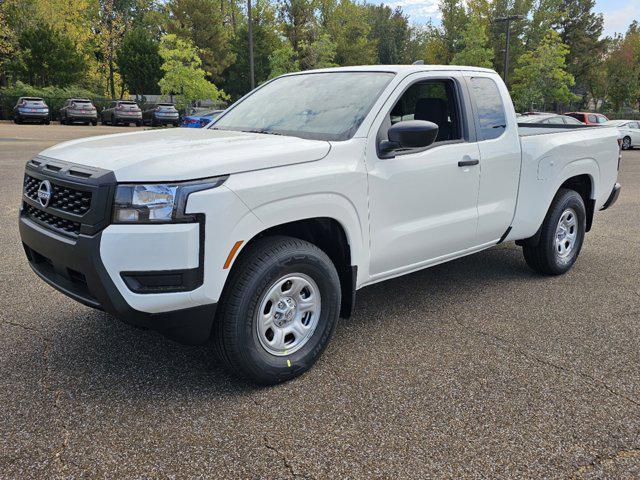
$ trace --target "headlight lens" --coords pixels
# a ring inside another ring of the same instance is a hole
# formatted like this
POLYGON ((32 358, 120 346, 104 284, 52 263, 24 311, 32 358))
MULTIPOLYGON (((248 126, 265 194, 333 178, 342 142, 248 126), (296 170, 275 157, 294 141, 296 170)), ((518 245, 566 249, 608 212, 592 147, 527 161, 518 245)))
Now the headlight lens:
POLYGON ((114 203, 113 218, 113 223, 156 223, 179 222, 194 222, 196 217, 186 214, 185 210, 187 198, 191 193, 216 187, 222 184, 228 177, 223 177, 217 177, 201 181, 170 184, 122 184, 117 186, 114 203))

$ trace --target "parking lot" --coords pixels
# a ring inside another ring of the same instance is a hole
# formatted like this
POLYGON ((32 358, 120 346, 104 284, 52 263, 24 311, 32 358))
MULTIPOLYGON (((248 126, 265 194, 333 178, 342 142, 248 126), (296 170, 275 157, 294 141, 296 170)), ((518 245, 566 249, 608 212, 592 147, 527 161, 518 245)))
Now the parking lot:
POLYGON ((0 478, 499 478, 509 477, 588 478, 638 478, 640 470, 640 151, 625 152, 619 177, 623 187, 619 202, 609 211, 598 214, 575 268, 565 276, 545 279, 528 271, 518 246, 506 244, 466 258, 359 291, 355 316, 341 322, 324 356, 310 372, 288 384, 258 389, 223 373, 209 348, 177 345, 155 333, 134 329, 103 313, 79 305, 38 280, 25 260, 17 229, 24 162, 49 145, 83 136, 137 130, 132 128, 0 124, 0 406, 0 478))

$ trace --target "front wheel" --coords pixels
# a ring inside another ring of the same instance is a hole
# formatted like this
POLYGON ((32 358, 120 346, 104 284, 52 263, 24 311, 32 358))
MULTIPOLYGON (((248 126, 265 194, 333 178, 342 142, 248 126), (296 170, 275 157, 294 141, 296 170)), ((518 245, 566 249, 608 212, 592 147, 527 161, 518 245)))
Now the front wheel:
POLYGON ((546 216, 542 226, 538 245, 532 246, 525 244, 523 250, 526 263, 534 270, 545 275, 558 275, 566 273, 573 266, 580 252, 584 240, 586 225, 586 211, 583 199, 576 191, 565 189, 561 189, 556 195, 546 216))
POLYGON ((622 147, 623 150, 629 150, 631 147, 631 138, 627 136, 623 138, 622 147))
POLYGON ((213 341, 219 357, 227 368, 254 382, 261 384, 274 384, 294 378, 309 369, 321 355, 334 331, 340 310, 341 294, 339 278, 335 266, 326 254, 313 244, 295 238, 278 236, 257 240, 239 258, 229 279, 217 314, 213 341))

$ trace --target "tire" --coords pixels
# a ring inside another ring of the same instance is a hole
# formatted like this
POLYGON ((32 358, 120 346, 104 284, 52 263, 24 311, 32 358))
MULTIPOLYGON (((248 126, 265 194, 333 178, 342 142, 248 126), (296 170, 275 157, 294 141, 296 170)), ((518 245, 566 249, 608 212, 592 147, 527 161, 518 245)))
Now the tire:
POLYGON ((632 147, 631 142, 631 138, 627 136, 626 135, 623 139, 622 148, 624 150, 630 150, 632 147))
POLYGON ((340 310, 341 295, 340 282, 335 266, 326 254, 312 243, 289 237, 278 236, 260 239, 245 250, 237 261, 225 287, 217 313, 213 334, 213 344, 219 358, 227 369, 255 383, 265 385, 280 383, 301 375, 313 365, 323 352, 335 329, 340 310), (305 313, 299 312, 296 305, 306 299, 315 299, 314 307, 305 313), (260 313, 269 311, 271 326, 264 327, 267 317, 260 313), (294 326, 303 331, 299 336, 288 330, 294 326), (276 326, 278 317, 285 325, 276 326), (286 309, 278 312, 278 306, 286 309))
POLYGON ((93 120, 90 122, 92 126, 97 126, 97 122, 98 124, 97 120, 93 120))
POLYGON ((150 126, 153 127, 157 127, 158 125, 158 124, 156 120, 152 118, 150 122, 150 126))
POLYGON ((136 121, 135 124, 136 127, 141 127, 143 125, 142 122, 143 121, 136 121))
POLYGON ((173 125, 175 127, 179 127, 180 123, 179 125, 179 122, 174 122, 173 125))
POLYGON ((15 117, 14 119, 14 123, 17 124, 21 124, 21 119, 20 121, 19 117, 15 117))
POLYGON ((583 244, 586 226, 586 211, 583 199, 576 191, 567 189, 560 189, 553 200, 542 226, 538 245, 532 246, 525 244, 523 250, 525 261, 534 271, 546 275, 562 275, 571 269, 577 259, 583 244), (561 239, 558 235, 563 235, 561 239))
POLYGON ((50 125, 51 120, 49 119, 47 119, 43 121, 43 124, 46 125, 50 125))
POLYGON ((63 125, 67 125, 67 123, 64 117, 61 116, 60 120, 60 124, 63 125))

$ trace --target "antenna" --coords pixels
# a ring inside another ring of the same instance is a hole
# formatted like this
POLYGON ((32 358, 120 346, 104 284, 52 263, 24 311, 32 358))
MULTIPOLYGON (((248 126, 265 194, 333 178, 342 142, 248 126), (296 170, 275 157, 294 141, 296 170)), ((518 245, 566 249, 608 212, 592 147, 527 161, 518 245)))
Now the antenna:
POLYGON ((424 65, 424 61, 422 60, 417 60, 412 63, 412 65, 424 65))

